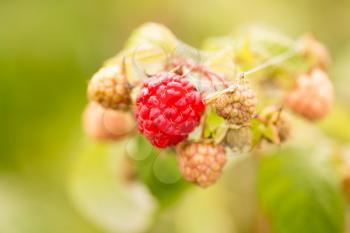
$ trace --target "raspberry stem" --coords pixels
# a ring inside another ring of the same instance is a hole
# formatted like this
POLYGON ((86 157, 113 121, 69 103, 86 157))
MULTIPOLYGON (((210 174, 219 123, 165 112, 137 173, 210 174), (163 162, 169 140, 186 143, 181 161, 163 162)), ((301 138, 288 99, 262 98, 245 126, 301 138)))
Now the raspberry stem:
POLYGON ((219 81, 225 88, 229 87, 229 86, 226 79, 220 75, 212 71, 207 67, 203 65, 198 64, 194 64, 186 60, 182 60, 176 59, 178 60, 174 60, 170 65, 171 66, 180 67, 184 67, 190 69, 190 71, 197 72, 203 75, 211 84, 211 85, 215 90, 216 92, 217 88, 215 84, 214 85, 213 79, 215 79, 219 81))
MULTIPOLYGON (((300 44, 301 43, 296 43, 296 45, 291 49, 286 52, 280 54, 253 68, 249 70, 245 71, 242 72, 238 75, 240 80, 243 79, 249 75, 253 74, 262 70, 268 67, 276 65, 281 63, 287 60, 300 53, 300 52, 302 48, 300 44)), ((236 84, 232 84, 224 89, 213 93, 209 96, 208 96, 203 100, 207 103, 211 102, 221 95, 231 91, 235 88, 236 84)))
POLYGON ((242 72, 240 75, 241 76, 242 75, 246 77, 247 76, 257 72, 268 67, 272 66, 277 65, 291 58, 296 55, 301 51, 301 47, 299 43, 297 43, 293 48, 272 58, 257 66, 247 71, 242 72))

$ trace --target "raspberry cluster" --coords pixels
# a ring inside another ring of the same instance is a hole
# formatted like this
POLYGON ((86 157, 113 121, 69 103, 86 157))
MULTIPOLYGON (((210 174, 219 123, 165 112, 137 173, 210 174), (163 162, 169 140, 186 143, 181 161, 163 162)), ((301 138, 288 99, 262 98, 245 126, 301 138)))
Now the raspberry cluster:
POLYGON ((299 76, 296 85, 292 91, 288 94, 286 102, 289 107, 294 111, 298 113, 306 118, 310 120, 316 120, 321 118, 325 116, 330 110, 332 105, 333 99, 333 86, 326 73, 322 70, 318 68, 314 68, 310 74, 303 74, 299 76))
POLYGON ((255 95, 253 91, 246 80, 243 79, 238 82, 238 84, 233 87, 233 89, 228 92, 222 94, 216 98, 212 105, 215 108, 218 115, 224 118, 230 123, 241 125, 248 122, 253 116, 255 112, 257 100, 255 95))
POLYGON ((223 146, 204 143, 192 143, 190 144, 180 144, 177 148, 177 158, 178 164, 180 171, 185 179, 189 181, 197 184, 202 187, 207 187, 215 183, 219 178, 221 176, 222 170, 227 160, 225 150, 223 146))
POLYGON ((139 130, 143 133, 145 137, 149 139, 154 146, 161 148, 175 145, 185 139, 200 122, 201 116, 205 108, 201 95, 190 82, 184 79, 180 76, 171 72, 161 72, 144 82, 136 102, 136 114, 135 114, 139 130))
POLYGON ((125 77, 122 73, 119 65, 114 65, 101 68, 98 72, 94 75, 89 83, 88 90, 88 95, 90 100, 98 103, 106 108, 126 110, 131 103, 130 92, 130 87, 125 77))
MULTIPOLYGON (((254 91, 244 76, 250 75, 271 65, 275 65, 294 54, 294 48, 292 53, 283 54, 277 59, 268 59, 251 70, 245 71, 233 85, 229 85, 236 74, 235 70, 244 67, 251 67, 253 61, 261 61, 259 53, 249 53, 249 59, 244 59, 247 53, 234 54, 231 48, 242 45, 233 45, 234 40, 220 41, 220 52, 212 48, 209 53, 203 53, 208 60, 198 65, 193 56, 192 48, 182 43, 163 25, 151 23, 143 25, 134 32, 122 51, 118 54, 96 73, 89 82, 88 95, 90 102, 83 115, 84 128, 87 135, 97 140, 116 140, 132 132, 137 123, 138 130, 156 147, 161 148, 176 146, 178 167, 185 179, 202 187, 207 187, 215 183, 219 178, 227 159, 225 149, 230 148, 232 152, 247 152, 260 142, 279 144, 289 138, 290 128, 288 120, 281 108, 265 108, 257 112, 257 98, 254 91), (176 45, 181 45, 182 50, 167 57, 166 64, 158 56, 160 47, 166 53, 174 52, 176 45), (140 45, 148 49, 140 52, 137 57, 144 66, 145 70, 137 70, 134 63, 136 56, 135 52, 140 45), (146 75, 146 70, 158 67, 152 76, 146 75), (236 61, 243 57, 236 65, 241 67, 233 67, 232 60, 236 61), (135 119, 131 118, 133 110, 135 119), (210 107, 205 111, 207 104, 210 107)), ((295 86, 287 95, 286 104, 296 112, 311 120, 316 120, 327 114, 331 107, 333 96, 333 87, 325 71, 329 63, 329 55, 325 46, 310 36, 306 36, 301 39, 303 50, 297 49, 298 55, 307 60, 314 67, 311 72, 299 76, 295 86)), ((273 77, 286 73, 285 77, 290 77, 294 74, 282 68, 273 77)), ((274 88, 284 89, 284 82, 273 82, 274 88)), ((270 73, 262 80, 270 81, 270 73)), ((269 48, 261 47, 265 51, 269 55, 269 48)), ((268 103, 263 97, 261 103, 268 103)), ((257 88, 261 86, 253 86, 260 91, 265 91, 257 88)))

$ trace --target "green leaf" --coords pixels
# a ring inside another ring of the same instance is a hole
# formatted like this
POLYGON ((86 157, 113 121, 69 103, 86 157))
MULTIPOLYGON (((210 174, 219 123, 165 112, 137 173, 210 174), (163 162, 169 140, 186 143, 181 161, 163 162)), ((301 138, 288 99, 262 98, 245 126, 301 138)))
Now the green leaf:
POLYGON ((207 139, 208 138, 212 136, 215 138, 219 138, 222 137, 222 133, 224 133, 227 131, 224 126, 225 124, 225 120, 221 117, 217 115, 215 111, 211 108, 208 108, 207 112, 206 113, 207 115, 205 123, 204 135, 207 139), (223 130, 218 130, 220 128, 223 130))
POLYGON ((227 134, 227 133, 229 130, 229 125, 225 124, 224 124, 220 126, 219 126, 215 132, 214 137, 214 143, 218 144, 222 142, 225 138, 227 134))
POLYGON ((257 145, 260 141, 263 135, 263 133, 262 133, 265 129, 266 127, 260 121, 256 119, 252 119, 251 121, 252 137, 252 145, 257 145))
POLYGON ((312 155, 313 151, 304 150, 292 148, 287 148, 274 153, 269 156, 264 157, 261 162, 258 173, 258 195, 260 204, 262 209, 269 221, 272 232, 279 233, 334 233, 343 232, 344 218, 344 204, 342 195, 336 178, 334 172, 326 160, 321 160, 319 155, 312 155))
POLYGON ((271 124, 266 126, 264 132, 263 130, 263 135, 268 139, 274 143, 276 144, 280 143, 279 136, 278 138, 278 133, 274 125, 271 124))
POLYGON ((342 142, 347 143, 350 141, 350 130, 346 130, 345 131, 344 126, 350 124, 350 108, 344 103, 346 102, 337 102, 333 107, 333 108, 329 115, 322 121, 320 123, 321 128, 329 135, 333 138, 334 138, 342 142))

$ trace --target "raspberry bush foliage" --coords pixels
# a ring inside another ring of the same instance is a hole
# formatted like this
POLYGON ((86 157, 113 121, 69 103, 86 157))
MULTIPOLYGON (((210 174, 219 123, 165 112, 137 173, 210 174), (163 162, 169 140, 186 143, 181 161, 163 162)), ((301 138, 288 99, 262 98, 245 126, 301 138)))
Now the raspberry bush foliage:
MULTIPOLYGON (((120 169, 120 185, 139 184, 150 192, 152 203, 145 211, 152 212, 151 208, 167 207, 176 203, 185 191, 194 186, 209 188, 222 185, 236 186, 230 178, 232 171, 244 161, 253 161, 253 169, 246 171, 257 179, 247 180, 247 185, 256 185, 260 210, 254 218, 264 220, 252 225, 260 232, 343 232, 343 192, 349 192, 347 165, 341 145, 335 144, 317 128, 317 124, 331 111, 334 94, 332 82, 329 74, 330 56, 325 45, 308 33, 294 40, 272 29, 252 27, 224 36, 205 39, 202 48, 195 48, 182 42, 165 26, 154 23, 146 23, 135 30, 120 51, 113 57, 107 60, 90 80, 87 89, 89 104, 83 115, 85 133, 93 140, 89 143, 99 142, 107 147, 120 146, 117 153, 124 158, 112 165, 120 169), (294 210, 293 206, 305 206, 305 210, 294 210), (310 183, 318 182, 317 189, 310 183), (308 228, 301 228, 307 222, 308 228), (297 197, 304 194, 304 198, 297 197), (293 221, 286 221, 298 217, 293 221), (315 215, 313 210, 320 214, 315 215)), ((142 227, 130 228, 130 232, 139 232, 142 227)), ((149 227, 150 221, 143 219, 139 222, 147 222, 143 228, 149 227)), ((240 179, 245 180, 244 174, 240 179)))

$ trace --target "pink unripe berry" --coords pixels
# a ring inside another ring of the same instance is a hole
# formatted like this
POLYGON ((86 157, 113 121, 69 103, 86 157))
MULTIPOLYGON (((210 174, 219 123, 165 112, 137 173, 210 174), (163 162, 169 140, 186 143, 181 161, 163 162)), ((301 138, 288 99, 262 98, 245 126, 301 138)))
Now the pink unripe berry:
POLYGON ((215 145, 207 143, 186 143, 180 144, 177 148, 177 158, 179 169, 181 173, 186 180, 194 183, 202 187, 207 187, 213 185, 218 180, 221 175, 222 171, 227 159, 224 146, 219 145, 215 145))
POLYGON ((312 70, 310 74, 303 74, 298 77, 296 84, 293 90, 288 94, 286 102, 289 107, 297 113, 301 115, 310 120, 316 120, 321 118, 325 116, 330 110, 332 105, 334 92, 333 90, 333 86, 327 75, 323 70, 317 68, 312 70))
POLYGON ((135 122, 131 114, 127 112, 114 110, 110 109, 105 109, 98 104, 93 102, 91 102, 86 108, 83 114, 83 127, 86 134, 93 139, 98 140, 116 140, 130 133, 134 130, 135 126, 135 122))

